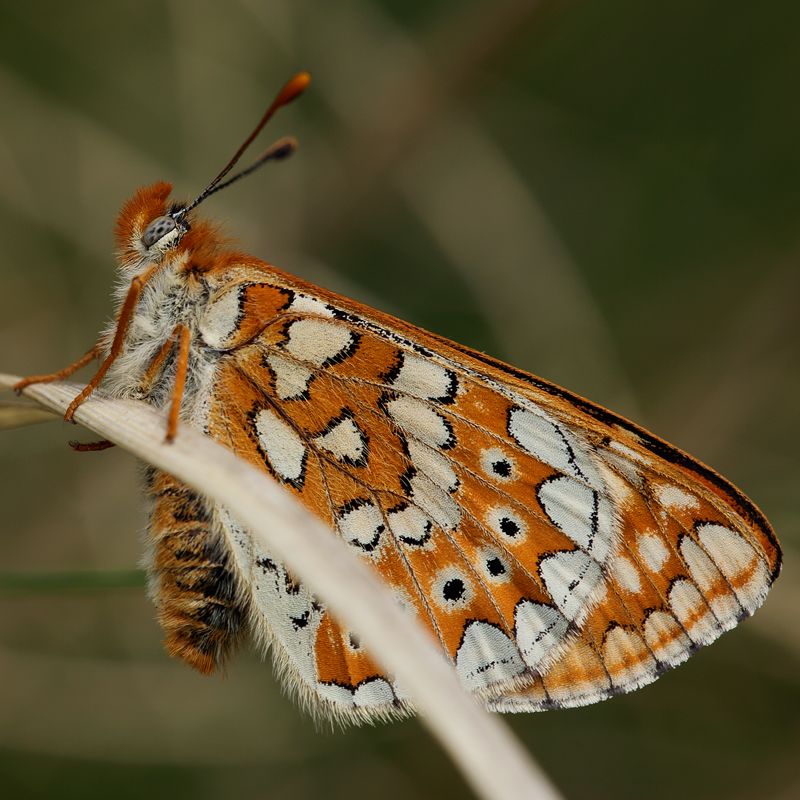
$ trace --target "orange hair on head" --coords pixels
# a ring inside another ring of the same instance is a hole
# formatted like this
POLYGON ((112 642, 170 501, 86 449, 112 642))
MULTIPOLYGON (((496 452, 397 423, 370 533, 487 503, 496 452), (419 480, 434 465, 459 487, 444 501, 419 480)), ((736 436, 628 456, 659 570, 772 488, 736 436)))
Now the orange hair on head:
POLYGON ((140 188, 133 195, 122 207, 117 217, 114 230, 116 244, 122 261, 127 261, 129 256, 135 256, 132 247, 131 237, 134 233, 139 232, 152 220, 166 214, 168 201, 172 191, 172 183, 159 182, 149 186, 140 188))

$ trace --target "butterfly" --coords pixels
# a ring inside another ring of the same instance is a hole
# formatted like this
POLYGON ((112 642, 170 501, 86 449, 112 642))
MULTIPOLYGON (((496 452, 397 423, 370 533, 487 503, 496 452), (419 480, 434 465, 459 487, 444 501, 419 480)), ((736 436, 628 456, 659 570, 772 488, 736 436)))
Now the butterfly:
MULTIPOLYGON (((16 386, 64 378, 97 357, 101 369, 68 409, 67 419, 101 381, 113 396, 142 400, 166 411, 168 441, 182 419, 273 476, 377 570, 399 604, 429 630, 464 685, 490 710, 517 712, 584 705, 644 686, 759 608, 781 567, 781 549, 767 520, 750 500, 713 470, 629 421, 542 379, 285 273, 229 245, 216 226, 196 213, 198 203, 267 162, 291 155, 297 143, 287 138, 270 147, 251 167, 221 182, 273 113, 301 93, 311 78, 302 72, 288 83, 226 168, 192 204, 176 203, 166 182, 140 189, 122 208, 116 226, 120 275, 116 318, 85 357, 57 373, 26 379, 16 386)), ((354 723, 406 715, 414 710, 413 698, 370 657, 369 644, 337 621, 318 598, 221 506, 154 467, 144 469, 145 494, 150 507, 145 562, 167 651, 203 673, 218 671, 247 636, 269 650, 286 684, 316 716, 354 723)), ((109 442, 74 446, 102 450, 109 442)))

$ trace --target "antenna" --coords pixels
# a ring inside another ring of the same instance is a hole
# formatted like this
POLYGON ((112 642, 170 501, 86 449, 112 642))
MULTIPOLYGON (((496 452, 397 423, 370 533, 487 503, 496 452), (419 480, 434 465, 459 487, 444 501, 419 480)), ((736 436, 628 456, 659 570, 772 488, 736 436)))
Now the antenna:
POLYGON ((219 183, 230 171, 276 111, 292 101, 304 91, 310 83, 311 77, 308 72, 301 72, 288 81, 279 93, 251 134, 240 147, 226 166, 197 198, 187 206, 172 215, 175 220, 182 217, 212 194, 253 172, 269 160, 282 160, 295 152, 298 145, 296 140, 291 137, 284 138, 276 142, 261 155, 252 165, 221 184, 219 183))

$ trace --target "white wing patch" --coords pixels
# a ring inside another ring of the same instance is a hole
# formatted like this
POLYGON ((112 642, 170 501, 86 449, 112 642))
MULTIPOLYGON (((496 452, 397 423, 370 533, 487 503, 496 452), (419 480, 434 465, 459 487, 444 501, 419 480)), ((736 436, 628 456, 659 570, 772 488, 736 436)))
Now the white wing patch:
POLYGON ((548 592, 558 608, 567 619, 574 620, 586 609, 587 602, 594 589, 598 586, 601 576, 600 566, 586 553, 580 549, 572 551, 560 551, 541 559, 539 570, 548 592))
POLYGON ((308 362, 321 367, 347 352, 354 342, 354 337, 350 330, 343 326, 311 318, 304 318, 291 323, 288 328, 288 340, 284 346, 291 355, 300 360, 308 362))
POLYGON ((717 625, 711 613, 697 588, 687 580, 677 580, 671 587, 668 598, 670 606, 676 618, 695 644, 704 645, 714 640, 718 634, 717 625))
POLYGON ((509 413, 508 431, 522 448, 541 461, 568 475, 584 477, 576 460, 576 456, 563 430, 543 417, 521 408, 515 408, 509 413))
POLYGON ((199 326, 200 333, 205 343, 212 348, 220 349, 224 348, 239 330, 240 301, 244 287, 224 291, 210 302, 202 315, 199 326))
POLYGON ((670 557, 670 553, 663 541, 657 534, 648 531, 638 532, 636 539, 636 545, 640 558, 647 569, 651 572, 657 574, 670 557))
POLYGON ((641 592, 643 588, 640 572, 627 556, 618 553, 613 557, 611 571, 614 579, 620 588, 631 594, 637 594, 641 592))
POLYGON ((548 516, 569 538, 599 561, 604 562, 610 553, 614 530, 612 513, 609 502, 596 491, 569 477, 563 476, 547 480, 539 487, 538 496, 548 516))
POLYGON ((255 425, 260 444, 270 464, 279 477, 287 481, 299 481, 303 474, 307 449, 302 439, 293 428, 274 412, 268 409, 263 409, 256 414, 255 425))
POLYGON ((700 506, 698 499, 677 486, 670 484, 663 484, 655 482, 651 482, 651 486, 656 496, 661 504, 668 508, 675 508, 681 510, 697 510, 700 506))
POLYGON ((526 600, 518 604, 515 611, 515 630, 517 644, 527 665, 535 669, 553 650, 564 642, 568 631, 568 621, 560 612, 551 606, 526 600))
POLYGON ((319 316, 333 318, 333 312, 327 304, 315 298, 297 292, 293 301, 289 307, 289 311, 315 316, 319 316))
POLYGON ((386 407, 387 411, 398 426, 408 435, 432 447, 444 448, 451 440, 452 436, 451 431, 445 419, 441 415, 421 401, 406 397, 400 397, 387 402, 386 407))
POLYGON ((362 432, 351 418, 347 417, 336 421, 330 429, 313 440, 317 446, 329 452, 339 461, 357 464, 363 463, 367 453, 367 443, 362 432))
POLYGON ((394 700, 395 696, 391 686, 388 682, 382 679, 373 679, 375 680, 366 681, 357 687, 353 695, 353 701, 356 706, 378 706, 391 704, 394 700))
POLYGON ((391 385, 397 391, 423 399, 436 399, 449 398, 453 393, 456 379, 454 374, 450 371, 430 360, 406 353, 403 357, 403 362, 399 372, 391 385))
POLYGON ((275 389, 279 399, 288 400, 303 397, 306 393, 313 374, 310 369, 295 361, 273 352, 268 355, 266 360, 275 376, 275 389))
POLYGON ((490 686, 494 683, 512 678, 525 671, 525 665, 514 642, 496 626, 480 621, 474 621, 467 626, 456 656, 456 671, 467 688, 473 691, 490 686))
POLYGON ((357 545, 368 551, 373 550, 378 544, 381 533, 385 530, 385 525, 380 511, 370 501, 361 505, 346 511, 339 517, 338 526, 342 535, 349 543, 357 545))
POLYGON ((411 478, 410 483, 414 501, 443 529, 452 529, 458 526, 461 520, 461 508, 452 497, 423 474, 417 474, 411 478))
POLYGON ((426 544, 431 537, 433 529, 433 521, 417 506, 409 504, 395 509, 390 509, 387 515, 392 534, 406 545, 421 546, 426 544))
POLYGON ((414 439, 408 441, 409 457, 414 466, 442 490, 449 493, 458 488, 459 482, 450 460, 436 450, 414 439))

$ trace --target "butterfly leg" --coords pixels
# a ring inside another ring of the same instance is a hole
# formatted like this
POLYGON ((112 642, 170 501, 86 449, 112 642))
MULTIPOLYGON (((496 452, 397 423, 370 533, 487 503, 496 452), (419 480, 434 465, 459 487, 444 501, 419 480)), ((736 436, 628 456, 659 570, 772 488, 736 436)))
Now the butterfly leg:
POLYGON ((146 371, 139 388, 146 393, 158 377, 160 370, 174 346, 175 340, 179 340, 179 348, 175 380, 172 392, 166 437, 166 441, 172 441, 175 436, 188 368, 190 337, 189 329, 182 323, 175 328, 156 355, 146 371))
POLYGON ((113 442, 106 440, 97 441, 95 442, 83 443, 73 440, 68 443, 72 449, 77 452, 94 452, 108 449, 115 446, 113 442))
POLYGON ((28 377, 16 383, 13 388, 18 396, 27 386, 39 383, 45 383, 64 380, 85 366, 91 361, 100 357, 101 351, 100 345, 98 343, 84 355, 73 363, 63 369, 51 374, 28 377))
POLYGON ((64 417, 65 421, 71 421, 75 412, 83 402, 98 386, 108 370, 121 351, 123 340, 132 316, 133 311, 137 304, 142 292, 143 280, 139 275, 132 279, 131 285, 121 310, 119 320, 113 342, 108 356, 103 362, 91 381, 71 403, 64 417))
POLYGON ((177 431, 177 425, 183 396, 189 361, 190 331, 185 325, 181 324, 176 327, 171 339, 174 339, 175 335, 179 334, 179 349, 175 380, 173 388, 166 435, 165 440, 170 443, 174 438, 177 431))
MULTIPOLYGON (((32 384, 58 381, 66 379, 93 360, 100 357, 102 350, 102 346, 97 344, 78 360, 59 371, 48 375, 38 376, 32 376, 20 381, 13 387, 16 393, 20 394, 23 389, 32 384)), ((115 446, 112 442, 104 440, 90 443, 80 443, 72 440, 69 445, 77 452, 97 451, 115 446)))

